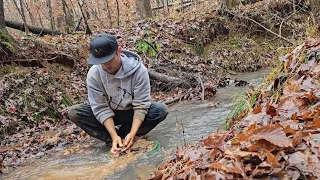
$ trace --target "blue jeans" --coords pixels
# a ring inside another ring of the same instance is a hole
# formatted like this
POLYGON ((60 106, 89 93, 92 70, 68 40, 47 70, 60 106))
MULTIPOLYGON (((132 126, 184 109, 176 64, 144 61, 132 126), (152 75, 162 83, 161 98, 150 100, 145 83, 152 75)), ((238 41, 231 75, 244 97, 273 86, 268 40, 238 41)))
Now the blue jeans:
MULTIPOLYGON (((101 124, 95 117, 92 111, 90 104, 80 104, 69 107, 68 115, 70 120, 82 129, 91 136, 101 140, 107 142, 111 140, 110 136, 104 125, 101 124)), ((166 118, 168 114, 168 107, 163 103, 156 102, 152 102, 147 114, 136 135, 141 136, 146 134, 150 131, 166 118)), ((113 118, 115 126, 121 125, 119 129, 116 128, 117 133, 122 139, 130 132, 133 120, 134 110, 114 110, 115 115, 113 118)))

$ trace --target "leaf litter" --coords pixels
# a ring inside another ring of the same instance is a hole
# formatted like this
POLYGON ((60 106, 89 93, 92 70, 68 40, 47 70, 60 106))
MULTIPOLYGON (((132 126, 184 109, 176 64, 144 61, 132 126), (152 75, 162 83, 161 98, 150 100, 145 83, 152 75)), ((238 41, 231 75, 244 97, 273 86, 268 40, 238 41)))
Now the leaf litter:
MULTIPOLYGON (((305 42, 283 57, 283 68, 287 81, 284 82, 281 87, 267 91, 263 89, 257 89, 260 95, 253 106, 251 111, 247 112, 246 117, 238 116, 231 119, 235 125, 226 131, 214 133, 203 139, 196 145, 190 145, 183 149, 177 150, 173 157, 160 166, 151 179, 234 179, 238 178, 243 179, 267 179, 271 178, 284 179, 320 179, 320 121, 319 117, 320 111, 320 99, 319 92, 320 88, 319 77, 319 57, 309 55, 320 52, 320 39, 308 39, 305 42), (274 99, 272 95, 280 92, 281 95, 274 99), (261 120, 268 116, 266 121, 261 120)), ((279 76, 269 83, 277 83, 279 76)))

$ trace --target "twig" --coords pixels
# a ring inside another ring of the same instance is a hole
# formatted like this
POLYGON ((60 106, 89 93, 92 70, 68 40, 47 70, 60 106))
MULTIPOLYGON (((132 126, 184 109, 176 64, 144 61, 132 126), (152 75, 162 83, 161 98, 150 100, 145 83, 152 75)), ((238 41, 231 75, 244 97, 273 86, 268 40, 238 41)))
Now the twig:
MULTIPOLYGON (((185 133, 183 123, 181 119, 180 118, 180 122, 182 129, 182 136, 184 144, 184 149, 186 146, 185 133)), ((178 122, 178 118, 176 114, 176 122, 177 126, 179 123, 178 122)), ((179 133, 180 135, 180 130, 179 133)))
POLYGON ((290 14, 290 15, 283 19, 280 25, 279 30, 279 34, 281 37, 281 31, 283 23, 288 19, 294 14, 295 14, 296 11, 294 11, 294 12, 290 14))
POLYGON ((177 101, 179 101, 180 102, 184 96, 185 96, 190 93, 192 89, 189 89, 187 92, 182 95, 169 100, 162 102, 168 105, 173 103, 177 101))
POLYGON ((163 102, 168 105, 169 104, 173 103, 180 100, 183 96, 179 96, 177 97, 176 97, 172 99, 165 101, 163 102))
POLYGON ((279 34, 278 34, 267 28, 260 23, 248 17, 235 14, 229 11, 226 11, 229 13, 237 17, 242 18, 249 20, 258 25, 267 31, 276 36, 290 43, 290 44, 294 44, 292 41, 284 37, 279 34))
POLYGON ((204 102, 204 96, 205 90, 203 82, 200 76, 199 75, 195 77, 199 78, 198 79, 199 84, 200 83, 202 90, 201 101, 204 102))

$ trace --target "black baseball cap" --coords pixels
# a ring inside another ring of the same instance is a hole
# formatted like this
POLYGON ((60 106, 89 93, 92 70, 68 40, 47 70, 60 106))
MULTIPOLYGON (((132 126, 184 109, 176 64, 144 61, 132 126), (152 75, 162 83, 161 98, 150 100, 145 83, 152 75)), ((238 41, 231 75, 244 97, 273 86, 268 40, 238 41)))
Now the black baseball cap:
POLYGON ((91 54, 88 60, 88 64, 92 64, 93 65, 105 63, 109 61, 114 57, 116 53, 118 48, 118 44, 116 38, 113 36, 109 34, 103 33, 105 34, 99 34, 91 40, 90 44, 90 48, 91 54))

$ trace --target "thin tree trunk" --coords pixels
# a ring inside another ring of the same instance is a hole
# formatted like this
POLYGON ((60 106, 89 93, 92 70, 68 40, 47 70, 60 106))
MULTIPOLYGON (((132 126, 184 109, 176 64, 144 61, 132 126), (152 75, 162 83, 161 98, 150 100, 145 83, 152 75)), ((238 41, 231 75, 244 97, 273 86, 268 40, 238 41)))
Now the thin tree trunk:
POLYGON ((152 12, 151 7, 150 0, 136 0, 136 6, 137 10, 139 13, 141 18, 144 18, 142 19, 152 17, 152 12))
POLYGON ((3 0, 0 0, 0 61, 7 60, 8 60, 13 52, 17 50, 18 46, 17 47, 17 43, 14 39, 8 32, 6 28, 5 22, 4 5, 3 0))
POLYGON ((91 8, 92 13, 94 17, 98 20, 98 23, 99 21, 102 28, 104 25, 102 21, 100 20, 97 10, 95 8, 91 8))
POLYGON ((52 10, 51 0, 46 0, 48 9, 49 11, 50 22, 51 26, 52 32, 54 31, 54 27, 55 27, 53 15, 52 10))
POLYGON ((78 31, 78 30, 80 27, 83 17, 81 16, 74 29, 74 32, 78 31))
POLYGON ((25 25, 25 31, 28 36, 28 31, 26 19, 24 11, 24 9, 23 5, 22 0, 19 0, 21 11, 23 21, 25 25))
POLYGON ((6 31, 5 19, 4 12, 4 5, 3 0, 0 0, 0 30, 2 31, 6 31))
POLYGON ((38 16, 39 22, 42 28, 44 27, 41 17, 40 13, 39 12, 38 10, 38 16))
POLYGON ((91 35, 92 33, 92 32, 89 26, 85 15, 83 11, 83 8, 81 7, 84 5, 84 1, 82 1, 82 5, 81 5, 79 1, 78 0, 78 4, 80 8, 80 10, 82 14, 83 19, 86 26, 86 34, 87 34, 91 35))
POLYGON ((116 0, 117 8, 117 23, 119 27, 120 25, 120 19, 119 21, 120 17, 119 6, 118 0, 116 0))
POLYGON ((112 22, 110 10, 108 0, 105 0, 106 5, 107 9, 107 14, 109 19, 110 27, 112 27, 112 22))
POLYGON ((64 17, 63 20, 64 18, 65 27, 65 31, 68 35, 69 31, 69 25, 68 21, 66 8, 66 4, 64 0, 61 1, 62 5, 62 8, 64 13, 64 17))
MULTIPOLYGON (((19 6, 15 0, 12 0, 18 11, 25 25, 26 23, 26 21, 23 8, 22 1, 23 0, 19 0, 19 6)), ((28 31, 27 26, 23 26, 27 29, 25 29, 25 32, 28 36, 28 31)))
POLYGON ((99 2, 99 0, 95 0, 95 1, 97 5, 97 10, 99 18, 101 17, 100 5, 98 4, 99 2))
POLYGON ((32 26, 33 24, 34 26, 35 21, 34 17, 31 12, 29 7, 26 1, 24 1, 24 4, 26 8, 30 18, 32 26))

